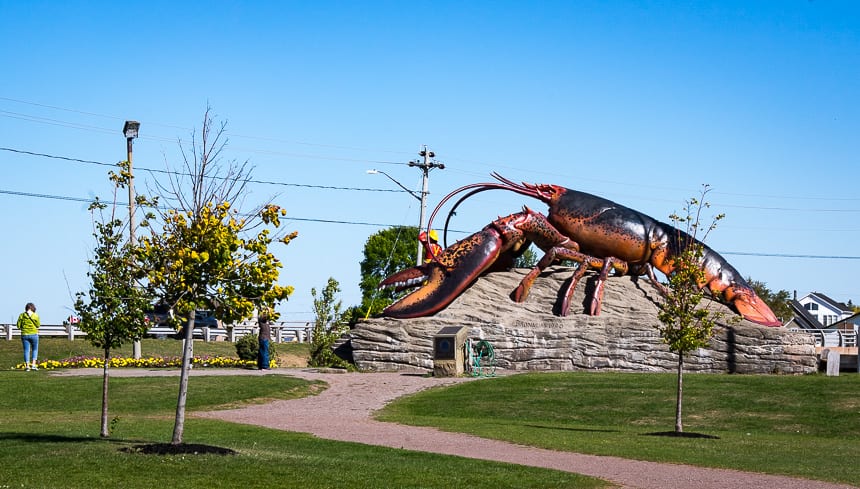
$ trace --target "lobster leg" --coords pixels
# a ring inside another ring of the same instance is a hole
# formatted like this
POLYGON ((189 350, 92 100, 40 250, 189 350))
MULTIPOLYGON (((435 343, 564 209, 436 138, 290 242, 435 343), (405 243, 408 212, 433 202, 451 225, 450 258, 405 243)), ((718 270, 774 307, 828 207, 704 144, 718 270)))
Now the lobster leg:
POLYGON ((645 269, 646 273, 654 286, 664 295, 667 295, 669 291, 657 278, 655 274, 653 269, 654 267, 649 264, 645 264, 645 269))
POLYGON ((605 290, 604 286, 605 282, 608 277, 610 270, 615 269, 622 275, 626 274, 628 270, 626 262, 623 262, 612 257, 609 257, 605 259, 597 280, 595 290, 591 299, 590 310, 590 314, 595 316, 599 315, 605 290))
POLYGON ((568 315, 571 300, 577 284, 589 269, 597 269, 601 270, 598 280, 598 286, 591 300, 590 315, 599 315, 603 294, 603 283, 612 269, 621 275, 626 274, 628 269, 626 262, 613 258, 603 259, 584 254, 573 248, 575 243, 569 241, 563 246, 556 246, 549 249, 538 263, 521 281, 517 288, 512 292, 511 297, 516 303, 525 301, 536 277, 550 265, 558 260, 569 260, 577 262, 579 265, 570 282, 564 292, 564 297, 560 310, 560 316, 568 315))
POLYGON ((528 214, 530 218, 519 223, 517 227, 521 231, 541 249, 545 251, 544 255, 534 268, 523 278, 518 286, 511 294, 511 298, 517 302, 524 302, 535 280, 540 273, 557 260, 569 260, 579 262, 579 267, 565 293, 561 309, 561 315, 566 316, 569 310, 570 299, 577 283, 587 270, 591 268, 602 270, 599 288, 601 295, 592 298, 591 314, 595 315, 599 313, 602 295, 602 283, 612 268, 623 274, 629 270, 625 262, 614 258, 602 259, 579 252, 579 245, 562 234, 541 214, 524 207, 524 212, 528 214))

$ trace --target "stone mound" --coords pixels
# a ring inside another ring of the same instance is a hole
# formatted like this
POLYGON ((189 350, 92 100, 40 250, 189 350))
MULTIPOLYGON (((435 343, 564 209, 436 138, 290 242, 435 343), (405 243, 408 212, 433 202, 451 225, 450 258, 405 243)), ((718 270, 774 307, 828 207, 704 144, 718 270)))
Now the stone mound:
MULTIPOLYGON (((610 277, 606 282, 602 310, 599 316, 588 316, 586 301, 594 287, 595 275, 588 276, 577 286, 568 317, 560 317, 558 312, 563 286, 569 281, 574 269, 566 267, 550 267, 536 280, 529 297, 524 303, 516 303, 508 297, 528 270, 522 269, 491 273, 482 277, 444 310, 430 317, 410 319, 376 318, 361 322, 349 333, 353 358, 359 369, 378 371, 420 370, 433 371, 433 336, 444 327, 467 327, 469 339, 488 341, 494 348, 496 367, 511 370, 573 370, 596 369, 661 372, 676 371, 678 358, 662 343, 657 329, 659 292, 648 279, 632 277, 610 277)), ((685 370, 695 372, 780 373, 811 373, 817 369, 814 345, 810 336, 777 328, 764 327, 744 320, 732 322, 738 316, 726 305, 705 299, 703 306, 725 313, 725 320, 718 323, 710 348, 697 350, 685 357, 685 370)))

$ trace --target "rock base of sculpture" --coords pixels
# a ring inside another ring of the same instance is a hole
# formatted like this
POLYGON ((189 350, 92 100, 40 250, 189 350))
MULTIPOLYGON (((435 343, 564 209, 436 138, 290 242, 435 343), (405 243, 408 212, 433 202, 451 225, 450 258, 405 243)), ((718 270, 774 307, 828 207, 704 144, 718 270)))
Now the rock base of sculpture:
MULTIPOLYGON (((349 334, 354 361, 359 369, 372 371, 433 370, 434 335, 444 327, 467 327, 469 339, 488 341, 494 348, 497 368, 511 370, 569 371, 574 370, 607 370, 653 372, 672 372, 677 370, 677 356, 662 343, 656 326, 660 324, 657 317, 660 294, 646 278, 610 277, 606 284, 602 310, 599 316, 587 316, 585 298, 593 286, 593 277, 578 284, 568 317, 556 316, 562 287, 573 273, 573 269, 553 266, 536 280, 529 297, 524 303, 515 303, 508 296, 528 270, 522 269, 489 274, 481 278, 446 309, 430 317, 403 320, 380 318, 360 322, 349 334)), ((687 372, 804 374, 817 371, 817 361, 812 336, 779 328, 768 328, 746 321, 731 324, 722 320, 715 329, 710 348, 694 351, 685 357, 684 365, 687 372)), ((727 318, 737 317, 728 307, 705 299, 703 305, 725 312, 727 318)))

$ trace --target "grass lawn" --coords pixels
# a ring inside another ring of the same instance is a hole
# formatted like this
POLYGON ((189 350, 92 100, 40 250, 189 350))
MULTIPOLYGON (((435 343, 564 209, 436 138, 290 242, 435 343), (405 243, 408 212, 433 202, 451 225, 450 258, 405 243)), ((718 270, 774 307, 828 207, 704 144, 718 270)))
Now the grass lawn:
POLYGON ((540 447, 645 460, 727 468, 857 484, 860 476, 860 375, 849 373, 835 378, 821 375, 797 376, 773 376, 685 374, 684 431, 718 436, 714 438, 654 436, 674 429, 675 374, 647 374, 582 372, 578 373, 530 373, 487 379, 446 388, 430 390, 393 402, 378 417, 383 420, 425 426, 540 447))
MULTIPOLYGON (((99 438, 101 377, 56 377, 43 370, 37 372, 11 371, 11 366, 20 361, 20 341, 0 342, 0 480, 0 487, 55 488, 83 488, 102 487, 135 488, 163 487, 180 488, 286 487, 317 488, 417 487, 436 488, 463 487, 564 487, 583 488, 608 487, 604 481, 556 471, 319 439, 307 435, 194 418, 193 412, 247 403, 306 395, 319 387, 303 380, 279 375, 256 376, 190 377, 184 442, 232 449, 236 455, 147 455, 133 451, 136 446, 170 441, 179 379, 171 377, 112 378, 110 411, 112 431, 110 439, 99 438)), ((40 358, 60 360, 69 356, 99 354, 84 341, 41 339, 40 358)), ((154 340, 143 342, 143 355, 177 355, 179 341, 154 340)), ((231 355, 232 344, 195 342, 195 353, 231 355)))

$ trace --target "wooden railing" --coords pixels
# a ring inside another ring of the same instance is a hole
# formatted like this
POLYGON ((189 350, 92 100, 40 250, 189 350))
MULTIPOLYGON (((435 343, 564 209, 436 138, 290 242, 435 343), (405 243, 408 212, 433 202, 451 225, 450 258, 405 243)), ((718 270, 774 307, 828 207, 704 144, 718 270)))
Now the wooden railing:
POLYGON ((814 336, 815 340, 815 346, 820 347, 857 347, 857 333, 853 332, 847 332, 838 330, 818 329, 813 329, 791 328, 790 331, 810 334, 814 336))
MULTIPOLYGON (((194 337, 206 341, 213 341, 221 339, 233 342, 248 334, 258 334, 258 328, 256 323, 244 323, 240 324, 214 328, 206 327, 196 327, 193 331, 194 337)), ((305 342, 310 341, 311 333, 311 326, 307 323, 291 323, 281 322, 271 324, 272 340, 277 343, 286 342, 305 342)), ((40 336, 65 337, 70 341, 80 337, 86 337, 86 333, 75 325, 69 324, 65 325, 42 325, 39 330, 40 336)), ((178 333, 174 328, 167 326, 154 326, 148 330, 147 337, 173 337, 178 333)), ((0 324, 1 337, 11 341, 14 336, 20 336, 20 332, 14 324, 0 324)))

